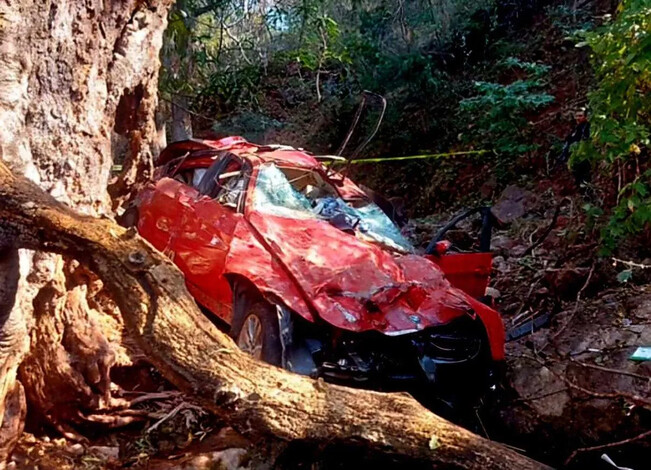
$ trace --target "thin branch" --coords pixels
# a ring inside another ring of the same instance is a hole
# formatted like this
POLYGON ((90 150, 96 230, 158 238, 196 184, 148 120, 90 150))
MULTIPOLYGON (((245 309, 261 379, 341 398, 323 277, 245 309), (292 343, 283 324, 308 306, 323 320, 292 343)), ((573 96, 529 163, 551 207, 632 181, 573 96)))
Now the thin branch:
POLYGON ((320 56, 319 61, 318 68, 317 66, 316 82, 317 102, 321 103, 322 97, 320 87, 320 78, 322 71, 321 69, 323 65, 327 51, 328 46, 327 43, 327 36, 325 32, 322 27, 319 27, 320 32, 323 42, 323 50, 320 56))
POLYGON ((241 42, 231 33, 226 25, 223 25, 223 32, 239 47, 242 57, 248 65, 253 65, 253 64, 246 54, 241 42))
POLYGON ((613 262, 614 267, 615 266, 619 263, 619 264, 623 264, 629 267, 632 267, 642 269, 651 269, 651 265, 642 264, 630 261, 618 259, 619 258, 612 258, 613 262))
POLYGON ((181 402, 174 408, 170 412, 166 414, 155 423, 145 430, 145 434, 147 434, 154 430, 164 422, 169 419, 173 417, 187 405, 185 402, 181 402))
POLYGON ((607 449, 617 447, 637 441, 642 440, 650 436, 651 436, 651 429, 638 435, 630 438, 606 444, 602 445, 581 448, 577 449, 571 453, 564 463, 564 466, 566 466, 580 453, 590 452, 594 451, 607 449))
POLYGON ((561 393, 565 392, 569 389, 566 387, 561 389, 537 395, 529 396, 531 397, 521 397, 515 400, 517 402, 523 402, 534 401, 542 399, 551 396, 561 393))
POLYGON ((526 249, 522 256, 526 256, 532 253, 534 249, 544 242, 544 241, 550 234, 556 225, 564 200, 563 198, 557 205, 551 221, 547 228, 545 230, 543 234, 531 245, 526 249))
POLYGON ((514 357, 518 357, 535 361, 548 370, 553 375, 567 384, 571 388, 587 395, 593 398, 602 399, 618 399, 622 398, 627 400, 638 406, 640 406, 651 409, 651 400, 640 396, 621 391, 609 392, 595 392, 597 391, 587 389, 577 384, 562 374, 557 372, 546 362, 538 356, 521 355, 511 356, 514 357))
POLYGON ((176 107, 194 116, 205 120, 209 122, 213 122, 215 118, 211 118, 199 113, 193 111, 187 108, 180 105, 174 101, 170 99, 160 96, 160 100, 163 101, 167 102, 176 107))
POLYGON ((628 376, 642 380, 651 381, 651 376, 647 376, 640 374, 635 373, 622 370, 615 369, 587 363, 570 358, 571 362, 578 364, 584 367, 620 375, 628 376))
POLYGON ((164 391, 166 392, 150 393, 146 394, 135 398, 129 402, 130 407, 140 403, 153 400, 160 400, 178 397, 180 395, 182 395, 182 393, 178 391, 164 391))

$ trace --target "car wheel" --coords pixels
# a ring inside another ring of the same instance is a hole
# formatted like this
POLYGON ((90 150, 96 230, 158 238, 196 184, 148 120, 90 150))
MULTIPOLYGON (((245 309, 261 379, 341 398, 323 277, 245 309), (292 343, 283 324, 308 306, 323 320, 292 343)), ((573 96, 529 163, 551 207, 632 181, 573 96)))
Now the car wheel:
POLYGON ((235 294, 233 320, 231 327, 231 336, 242 350, 250 354, 257 359, 281 367, 282 357, 282 347, 280 338, 278 318, 274 307, 264 300, 247 292, 243 292, 239 295, 235 294))

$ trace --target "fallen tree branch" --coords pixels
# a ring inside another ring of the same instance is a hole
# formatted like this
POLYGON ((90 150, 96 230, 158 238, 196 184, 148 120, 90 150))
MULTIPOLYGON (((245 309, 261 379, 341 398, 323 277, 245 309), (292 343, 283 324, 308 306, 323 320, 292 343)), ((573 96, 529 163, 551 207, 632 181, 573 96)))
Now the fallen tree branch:
POLYGON ((645 439, 651 436, 651 429, 638 435, 630 438, 606 444, 589 447, 579 448, 572 452, 568 458, 564 461, 564 466, 567 466, 578 454, 588 452, 607 449, 617 447, 637 441, 645 439))
POLYGON ((330 384, 317 385, 315 381, 257 361, 237 348, 232 339, 220 331, 203 315, 187 292, 182 274, 172 263, 132 230, 125 230, 110 219, 98 219, 78 214, 54 199, 25 178, 14 176, 0 160, 0 238, 13 241, 14 246, 68 255, 84 263, 101 278, 120 310, 126 328, 161 374, 179 389, 196 397, 199 403, 248 438, 300 441, 315 444, 326 442, 358 446, 370 451, 413 461, 430 462, 440 468, 485 469, 537 469, 548 468, 503 446, 480 437, 429 412, 407 394, 357 390, 330 384))

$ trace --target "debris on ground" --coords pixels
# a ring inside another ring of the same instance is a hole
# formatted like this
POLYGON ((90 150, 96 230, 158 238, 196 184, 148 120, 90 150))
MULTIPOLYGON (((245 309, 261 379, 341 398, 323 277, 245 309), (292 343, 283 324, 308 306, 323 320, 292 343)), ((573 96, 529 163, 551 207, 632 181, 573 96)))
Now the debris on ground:
MULTIPOLYGON (((596 245, 583 230, 582 214, 576 210, 581 204, 580 198, 561 200, 550 194, 538 198, 532 195, 541 193, 511 186, 498 199, 498 213, 510 223, 495 229, 492 244, 494 254, 491 287, 499 296, 493 296, 502 315, 507 333, 507 373, 500 400, 486 412, 483 422, 490 437, 532 450, 531 442, 538 443, 533 448, 535 458, 560 465, 570 456, 570 468, 600 468, 599 452, 590 448, 604 444, 623 443, 608 449, 614 460, 625 466, 650 449, 651 439, 638 439, 649 427, 651 416, 651 362, 645 359, 645 346, 651 343, 651 286, 640 278, 638 283, 623 283, 617 280, 617 269, 608 259, 598 260, 596 245), (557 221, 546 235, 553 217, 557 221), (536 244, 542 234, 546 237, 536 244)), ((439 217, 413 220, 407 228, 411 237, 421 246, 454 214, 445 214, 439 217)), ((477 224, 469 220, 457 228, 467 233, 458 236, 459 240, 477 240, 477 224)), ((465 249, 472 249, 472 242, 466 242, 465 249)))

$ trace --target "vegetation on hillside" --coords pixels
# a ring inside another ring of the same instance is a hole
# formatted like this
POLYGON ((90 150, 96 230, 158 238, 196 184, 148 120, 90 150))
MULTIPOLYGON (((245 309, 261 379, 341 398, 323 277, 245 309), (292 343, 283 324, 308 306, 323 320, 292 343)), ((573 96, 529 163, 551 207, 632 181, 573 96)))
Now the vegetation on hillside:
POLYGON ((588 98, 592 112, 592 140, 583 143, 574 156, 574 162, 587 159, 601 166, 605 171, 618 173, 618 192, 612 214, 602 233, 605 250, 612 250, 617 242, 627 235, 633 235, 646 229, 651 221, 651 169, 648 164, 649 150, 649 139, 651 135, 651 3, 647 0, 625 0, 620 5, 615 16, 600 28, 584 34, 586 43, 593 51, 592 57, 598 82, 588 98))

